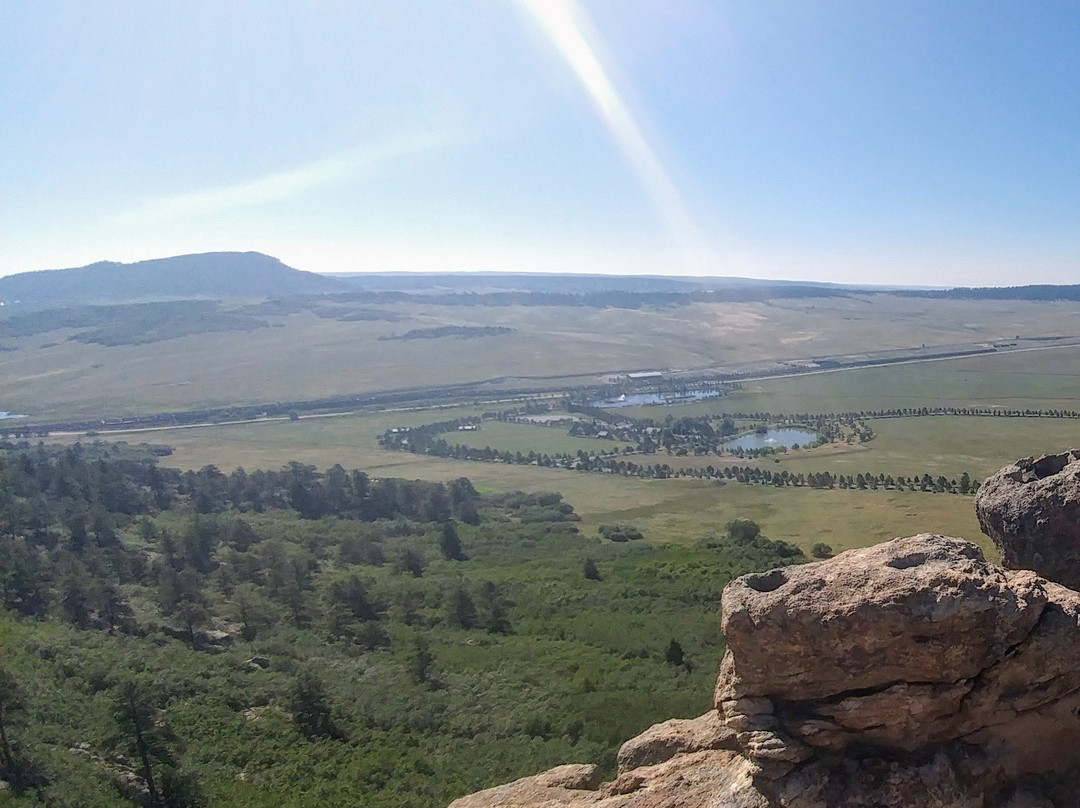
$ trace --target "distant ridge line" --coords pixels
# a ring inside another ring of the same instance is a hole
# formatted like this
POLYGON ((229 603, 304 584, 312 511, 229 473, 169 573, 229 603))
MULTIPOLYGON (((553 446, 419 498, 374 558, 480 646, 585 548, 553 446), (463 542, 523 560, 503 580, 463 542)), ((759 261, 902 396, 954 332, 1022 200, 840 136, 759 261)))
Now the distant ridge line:
POLYGON ((727 277, 506 272, 370 272, 319 274, 292 268, 276 258, 257 252, 208 252, 131 262, 99 261, 83 267, 32 271, 0 277, 0 302, 28 308, 83 304, 110 304, 187 299, 243 299, 325 295, 352 295, 379 303, 422 298, 457 306, 469 301, 485 305, 608 305, 621 307, 688 302, 752 302, 780 298, 822 298, 883 294, 934 299, 1080 301, 1080 285, 1033 284, 1008 287, 919 288, 727 277))
POLYGON ((31 306, 82 303, 116 303, 174 299, 203 298, 216 299, 278 297, 307 294, 321 294, 348 291, 347 285, 333 278, 291 268, 275 258, 256 252, 212 252, 153 259, 131 263, 102 261, 78 268, 42 270, 0 277, 0 301, 31 306))

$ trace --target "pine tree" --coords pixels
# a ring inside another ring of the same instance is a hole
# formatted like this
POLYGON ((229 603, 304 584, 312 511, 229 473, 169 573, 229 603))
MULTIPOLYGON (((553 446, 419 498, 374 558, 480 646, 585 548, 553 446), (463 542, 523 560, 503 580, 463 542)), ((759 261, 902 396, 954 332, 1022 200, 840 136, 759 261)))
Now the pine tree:
POLYGON ((680 643, 676 640, 672 639, 667 648, 665 654, 665 661, 675 667, 683 666, 685 663, 685 658, 683 649, 680 643))
POLYGON ((455 524, 453 520, 447 520, 443 525, 440 535, 439 542, 440 551, 447 560, 466 560, 460 539, 457 532, 455 524))

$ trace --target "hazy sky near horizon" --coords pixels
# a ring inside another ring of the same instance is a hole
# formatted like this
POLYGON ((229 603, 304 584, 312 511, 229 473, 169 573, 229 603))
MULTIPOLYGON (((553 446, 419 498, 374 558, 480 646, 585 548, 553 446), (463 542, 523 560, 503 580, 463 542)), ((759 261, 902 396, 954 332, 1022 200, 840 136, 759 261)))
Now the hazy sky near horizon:
POLYGON ((1080 282, 1080 10, 1075 2, 908 0, 359 0, 224 2, 113 0, 10 0, 0 8, 0 274, 216 250, 257 250, 311 271, 478 270, 727 275, 843 282, 936 285, 1001 285, 1080 282))

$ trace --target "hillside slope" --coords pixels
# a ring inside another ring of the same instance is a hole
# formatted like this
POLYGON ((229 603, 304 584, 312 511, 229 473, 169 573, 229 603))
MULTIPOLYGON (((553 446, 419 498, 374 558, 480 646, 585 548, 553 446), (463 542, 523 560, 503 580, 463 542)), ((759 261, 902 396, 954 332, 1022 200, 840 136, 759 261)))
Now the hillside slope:
POLYGON ((252 298, 340 292, 348 288, 335 279, 291 268, 275 258, 256 252, 216 252, 147 260, 134 263, 100 262, 79 268, 27 272, 0 278, 0 301, 30 306, 76 303, 121 302, 186 298, 252 298))

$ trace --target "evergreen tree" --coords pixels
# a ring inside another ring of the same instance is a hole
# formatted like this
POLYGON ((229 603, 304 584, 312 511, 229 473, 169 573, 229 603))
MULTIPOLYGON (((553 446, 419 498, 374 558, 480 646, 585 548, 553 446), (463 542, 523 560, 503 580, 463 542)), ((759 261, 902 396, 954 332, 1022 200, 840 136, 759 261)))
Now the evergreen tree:
POLYGON ((14 676, 5 667, 0 667, 0 765, 0 770, 6 778, 10 778, 15 786, 21 790, 21 774, 25 768, 16 751, 9 733, 9 727, 14 715, 23 710, 21 690, 14 676))
POLYGON ((150 804, 156 808, 192 808, 203 804, 204 800, 195 781, 180 771, 173 751, 179 746, 176 736, 162 719, 158 707, 147 688, 133 679, 124 679, 116 685, 113 692, 113 717, 118 732, 117 743, 121 751, 136 762, 137 769, 146 786, 150 804))
POLYGON ((333 719, 330 704, 322 683, 311 671, 303 670, 296 678, 290 704, 297 726, 307 739, 313 741, 322 738, 343 739, 343 735, 333 719))
POLYGON ((414 578, 421 578, 427 565, 427 561, 421 552, 411 547, 404 547, 394 568, 396 572, 402 573, 407 572, 411 574, 414 578))
POLYGON ((478 618, 475 605, 472 598, 463 586, 457 586, 451 594, 449 601, 449 615, 451 623, 463 629, 471 629, 476 627, 478 618))
POLYGON ((466 560, 458 533, 455 524, 453 520, 447 520, 443 525, 440 533, 439 542, 439 547, 444 557, 448 560, 466 560))
POLYGON ((676 667, 684 665, 685 661, 684 651, 680 643, 676 640, 672 639, 667 648, 665 654, 665 659, 668 664, 676 667))
POLYGON ((427 640, 422 636, 418 635, 413 642, 413 653, 410 663, 410 672, 413 679, 417 684, 428 685, 433 683, 432 674, 434 658, 427 640))

